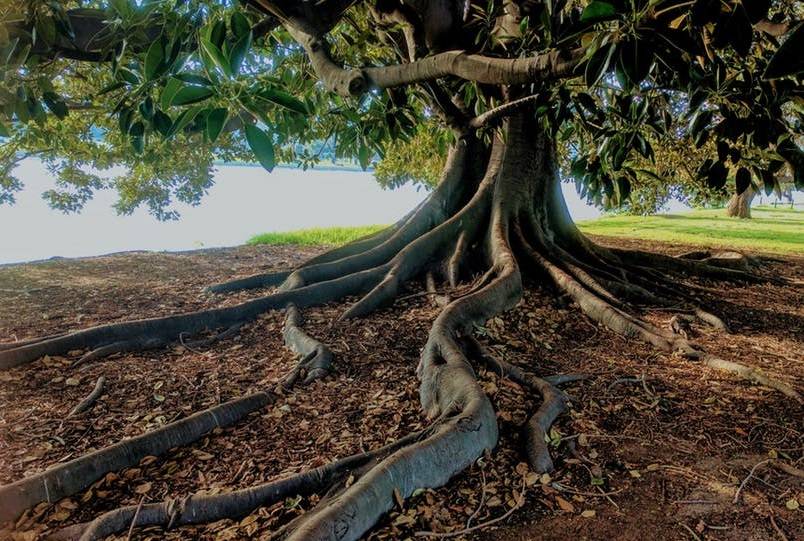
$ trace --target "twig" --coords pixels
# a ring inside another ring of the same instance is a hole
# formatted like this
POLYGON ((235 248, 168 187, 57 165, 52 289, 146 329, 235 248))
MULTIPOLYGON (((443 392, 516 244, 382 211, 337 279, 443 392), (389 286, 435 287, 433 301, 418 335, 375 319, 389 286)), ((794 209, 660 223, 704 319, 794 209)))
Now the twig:
POLYGON ((700 537, 693 531, 690 527, 683 523, 679 524, 688 531, 693 537, 696 541, 701 541, 700 537))
POLYGON ((554 482, 550 485, 555 489, 562 492, 583 496, 594 497, 607 497, 618 494, 624 490, 620 489, 614 491, 608 492, 589 492, 579 491, 565 486, 557 482, 554 482))
POLYGON ((772 525, 774 529, 777 533, 782 541, 788 541, 788 538, 777 524, 772 513, 771 513, 769 517, 772 525))
POLYGON ((751 469, 749 473, 742 482, 738 488, 736 492, 733 500, 733 504, 736 504, 743 489, 747 483, 753 476, 758 467, 763 465, 771 461, 773 459, 768 459, 762 461, 758 463, 751 469))
POLYGON ((132 533, 136 524, 138 516, 143 505, 145 498, 145 494, 141 498, 134 515, 126 537, 126 541, 130 541, 132 533))
POLYGON ((417 537, 425 537, 448 538, 460 536, 495 524, 505 520, 513 514, 518 509, 524 505, 525 499, 525 484, 523 481, 523 488, 520 497, 514 506, 504 514, 496 518, 483 523, 480 523, 472 527, 465 528, 461 530, 451 532, 441 533, 429 531, 418 531, 413 534, 417 537))
POLYGON ((481 496, 479 504, 477 508, 467 520, 466 525, 467 529, 469 527, 471 522, 478 514, 482 508, 485 502, 486 490, 486 480, 484 470, 482 465, 480 470, 481 474, 481 479, 482 483, 481 492, 481 496))

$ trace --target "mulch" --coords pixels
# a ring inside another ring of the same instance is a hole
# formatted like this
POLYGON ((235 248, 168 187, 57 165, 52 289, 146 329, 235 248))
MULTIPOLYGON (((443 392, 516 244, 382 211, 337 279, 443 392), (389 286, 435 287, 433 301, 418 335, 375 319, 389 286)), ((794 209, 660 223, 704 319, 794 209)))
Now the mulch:
MULTIPOLYGON (((387 515, 365 539, 408 539, 420 532, 452 533, 499 517, 516 507, 507 519, 455 539, 765 539, 804 538, 804 486, 801 480, 772 466, 774 461, 804 468, 804 417, 801 406, 783 395, 624 338, 590 322, 573 307, 559 304, 549 292, 532 283, 519 306, 478 329, 481 341, 501 357, 538 375, 583 371, 591 378, 565 386, 573 405, 549 434, 557 471, 541 476, 527 469, 522 448, 521 426, 540 400, 509 380, 479 369, 480 381, 497 409, 501 432, 499 446, 441 489, 421 491, 387 515), (770 460, 756 468, 734 503, 735 492, 757 463, 770 460)), ((117 507, 201 492, 216 493, 287 476, 356 452, 378 447, 427 425, 419 406, 415 371, 419 353, 438 310, 425 295, 404 296, 392 306, 360 320, 336 321, 349 301, 304 311, 306 332, 329 345, 335 356, 335 374, 286 394, 278 402, 233 426, 213 433, 194 444, 105 477, 84 492, 52 505, 42 504, 0 531, 0 539, 34 539, 117 507)), ((84 352, 49 357, 0 374, 0 484, 9 483, 85 453, 152 429, 234 397, 275 386, 297 360, 282 344, 282 313, 271 313, 244 327, 239 334, 196 351, 183 347, 117 355, 73 370, 69 364, 84 352), (99 376, 107 378, 106 391, 90 410, 67 419, 68 412, 91 391, 99 376)), ((206 285, 257 272, 293 266, 321 249, 259 246, 177 253, 136 253, 0 267, 0 338, 7 341, 110 322, 233 304, 265 293, 256 291, 216 297, 202 292, 206 285)), ((730 324, 732 335, 693 325, 694 340, 722 358, 758 366, 800 389, 804 372, 804 287, 696 282, 720 293, 710 306, 730 324)), ((315 506, 315 496, 284 501, 239 519, 168 531, 152 527, 135 531, 131 539, 266 539, 283 524, 315 506)), ((765 269, 801 281, 804 276, 804 259, 769 262, 765 269)), ((597 238, 618 246, 680 253, 689 247, 597 238)), ((644 317, 664 326, 673 314, 649 310, 644 317)), ((408 293, 420 292, 424 284, 413 283, 408 293)))

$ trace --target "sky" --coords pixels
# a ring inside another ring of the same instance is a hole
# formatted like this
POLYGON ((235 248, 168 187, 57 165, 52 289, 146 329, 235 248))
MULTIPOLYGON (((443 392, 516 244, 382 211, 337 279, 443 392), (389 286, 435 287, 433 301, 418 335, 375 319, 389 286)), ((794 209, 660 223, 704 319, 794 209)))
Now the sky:
MULTIPOLYGON (((80 214, 64 214, 49 208, 40 194, 53 186, 53 180, 38 159, 27 159, 22 162, 14 174, 26 185, 13 206, 0 205, 0 264, 63 257, 91 256, 131 250, 177 251, 211 247, 240 245, 255 234, 271 231, 284 231, 309 227, 343 225, 390 224, 406 213, 425 197, 428 192, 408 186, 395 190, 382 190, 369 172, 317 170, 277 168, 271 174, 259 167, 236 165, 220 165, 217 170, 215 184, 199 206, 177 205, 182 217, 178 221, 160 222, 141 209, 129 216, 117 216, 112 206, 116 196, 112 191, 100 191, 80 214)), ((601 213, 580 199, 573 185, 564 183, 563 188, 573 218, 577 220, 597 217, 601 213)))

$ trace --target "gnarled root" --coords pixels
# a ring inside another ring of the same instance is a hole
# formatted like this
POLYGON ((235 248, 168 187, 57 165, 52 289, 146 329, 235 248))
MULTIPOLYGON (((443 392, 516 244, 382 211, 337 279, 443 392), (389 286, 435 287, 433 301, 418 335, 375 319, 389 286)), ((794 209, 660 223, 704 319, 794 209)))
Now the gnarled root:
POLYGON ((324 344, 308 335, 301 327, 302 323, 301 311, 293 303, 287 307, 287 313, 283 333, 284 342, 290 349, 302 355, 297 365, 280 384, 282 388, 286 390, 292 387, 300 377, 303 377, 303 384, 308 384, 327 375, 331 369, 333 356, 331 350, 324 344))
POLYGON ((467 336, 466 341, 472 351, 471 355, 504 377, 508 377, 519 384, 542 395, 542 404, 534 414, 527 421, 525 427, 525 452, 532 469, 538 473, 552 472, 554 468, 553 462, 549 452, 546 437, 552 425, 559 416, 567 410, 567 396, 556 385, 584 379, 588 376, 581 374, 571 374, 542 378, 534 376, 500 358, 490 353, 475 339, 467 336))
POLYGON ((237 305, 170 316, 103 325, 32 343, 0 352, 0 369, 6 369, 33 361, 45 355, 55 355, 78 349, 90 349, 89 358, 96 358, 118 352, 161 346, 178 340, 180 335, 192 335, 208 329, 227 328, 251 321, 261 314, 271 310, 284 308, 290 303, 303 307, 323 304, 349 295, 363 292, 374 286, 387 270, 383 266, 354 273, 335 279, 269 295, 237 305))
POLYGON ((82 490, 107 473, 119 470, 136 464, 145 456, 162 454, 172 448, 192 443, 215 428, 228 426, 272 402, 272 396, 262 391, 239 398, 194 414, 188 417, 147 433, 112 445, 51 468, 43 472, 4 486, 0 487, 0 522, 16 518, 23 511, 42 502, 52 503, 82 490))
POLYGON ((238 518, 248 514, 261 506, 267 506, 287 498, 299 495, 304 496, 326 489, 353 471, 423 437, 434 428, 421 430, 376 450, 349 456, 288 478, 226 493, 211 495, 190 495, 184 498, 143 505, 137 513, 138 506, 127 506, 107 512, 91 522, 68 527, 57 537, 62 540, 79 539, 83 541, 98 540, 133 527, 160 525, 168 529, 175 526, 209 523, 226 518, 238 518))

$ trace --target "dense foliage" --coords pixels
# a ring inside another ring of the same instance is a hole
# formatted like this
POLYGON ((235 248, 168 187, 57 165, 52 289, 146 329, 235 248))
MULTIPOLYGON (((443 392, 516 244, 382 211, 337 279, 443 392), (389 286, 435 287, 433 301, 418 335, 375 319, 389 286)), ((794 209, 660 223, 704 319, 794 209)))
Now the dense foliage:
MULTIPOLYGON (((82 1, 4 1, 0 10, 0 137, 0 202, 10 202, 23 184, 13 176, 14 165, 25 156, 38 155, 54 174, 58 188, 44 194, 50 205, 65 210, 79 210, 96 189, 110 187, 119 191, 118 211, 127 213, 144 203, 157 218, 173 218, 172 200, 197 203, 212 182, 213 161, 251 159, 252 154, 269 171, 279 162, 314 166, 326 148, 329 156, 356 160, 364 168, 376 160, 379 181, 389 187, 411 181, 434 185, 453 131, 444 113, 452 108, 471 116, 490 110, 507 100, 497 86, 461 77, 446 77, 343 96, 328 90, 311 67, 304 50, 279 22, 288 2, 215 2, 210 0, 82 1)), ((802 7, 798 2, 751 0, 565 0, 522 2, 494 0, 479 2, 433 2, 462 10, 454 18, 441 18, 453 47, 492 58, 525 58, 556 49, 577 57, 573 71, 559 77, 534 77, 528 85, 539 115, 558 138, 566 173, 576 179, 580 193, 598 205, 649 210, 675 192, 697 200, 722 193, 734 183, 738 193, 750 185, 769 193, 780 190, 778 178, 792 174, 798 188, 804 187, 801 141, 802 119, 802 7)), ((404 41, 404 24, 384 16, 393 2, 323 2, 321 23, 335 61, 348 67, 398 65, 419 57, 404 41), (337 4, 338 13, 327 14, 327 4, 337 4)), ((441 50, 436 38, 423 38, 430 53, 441 50)))

